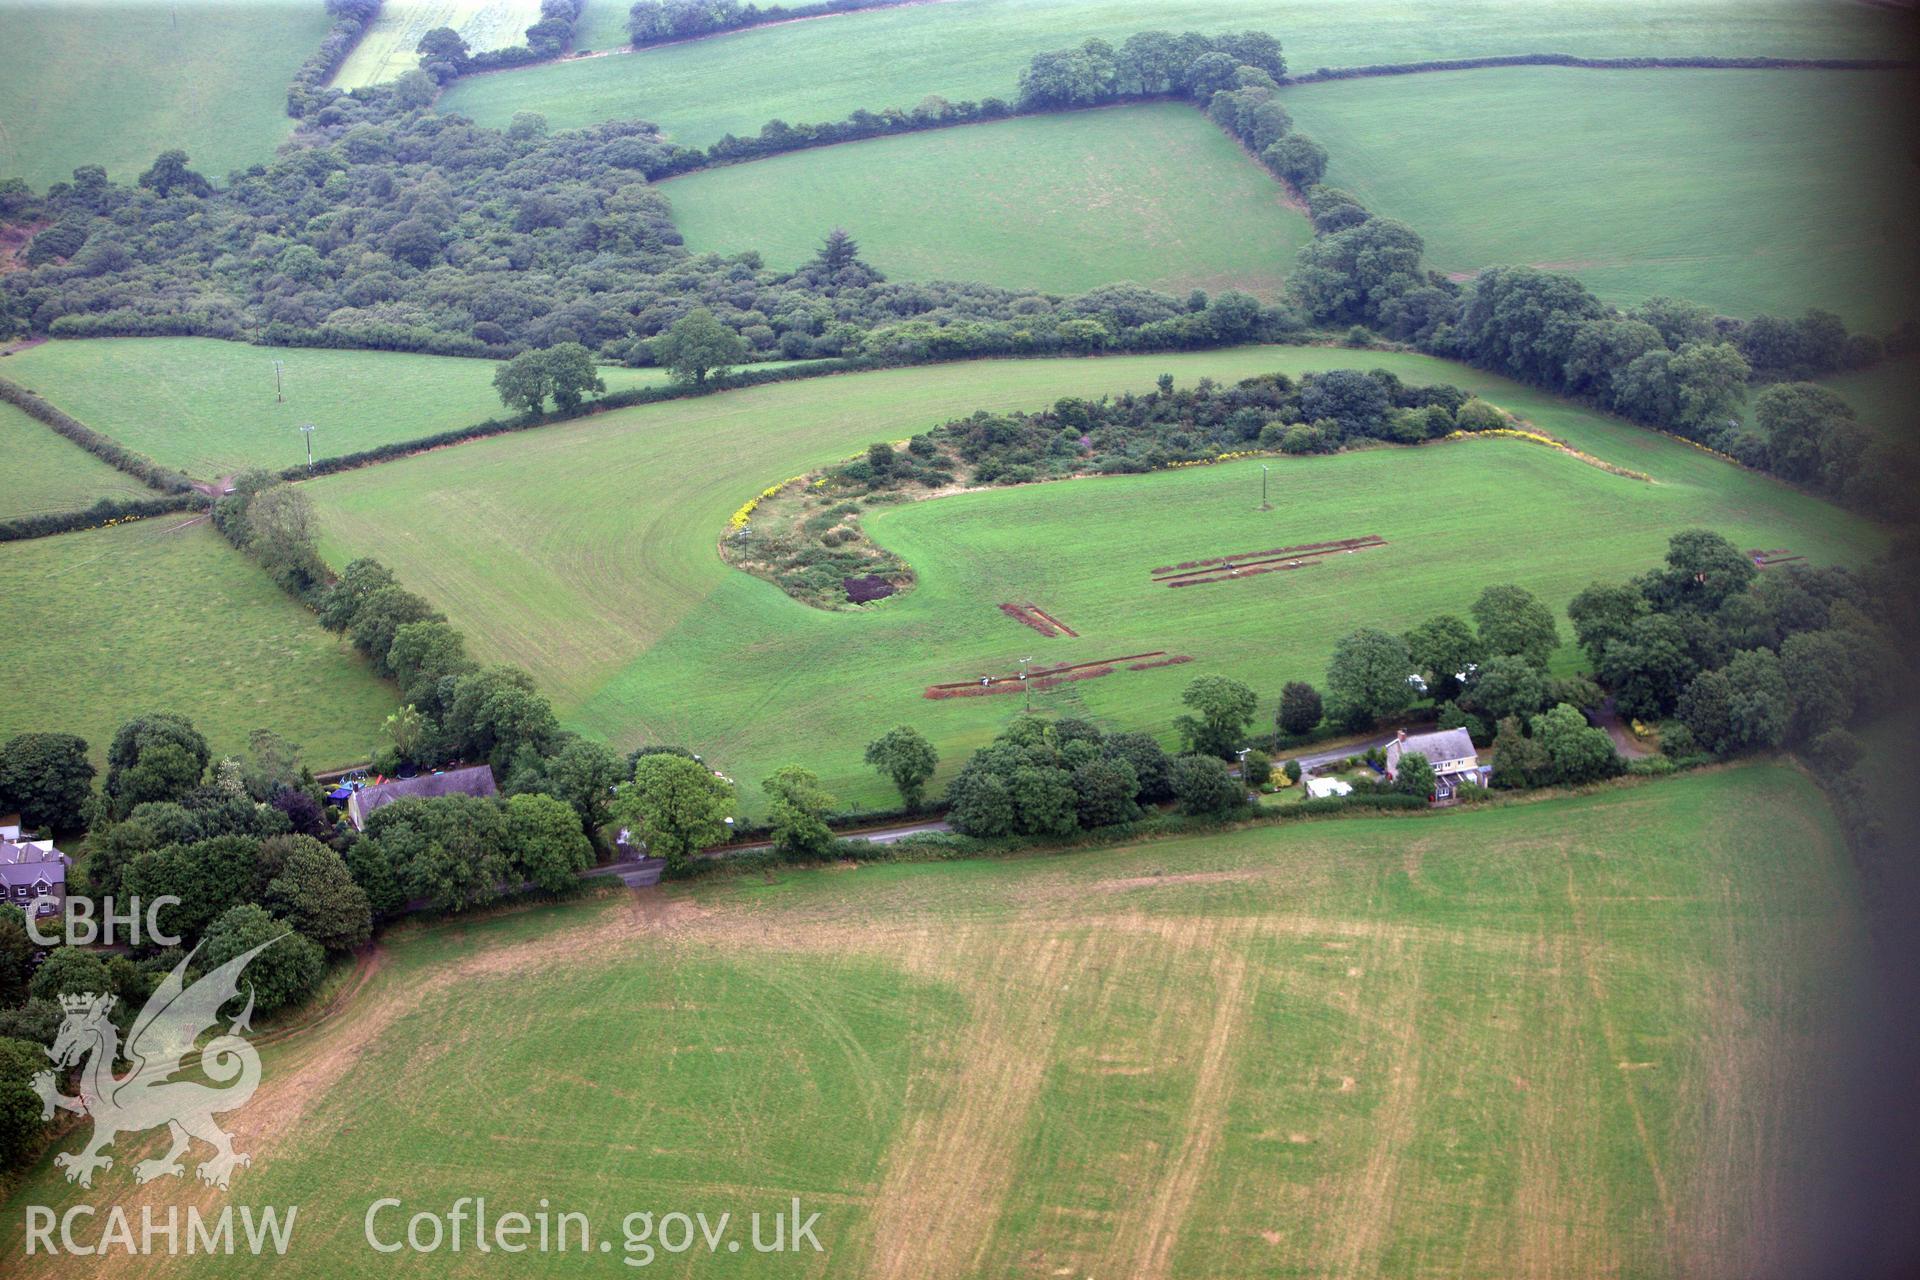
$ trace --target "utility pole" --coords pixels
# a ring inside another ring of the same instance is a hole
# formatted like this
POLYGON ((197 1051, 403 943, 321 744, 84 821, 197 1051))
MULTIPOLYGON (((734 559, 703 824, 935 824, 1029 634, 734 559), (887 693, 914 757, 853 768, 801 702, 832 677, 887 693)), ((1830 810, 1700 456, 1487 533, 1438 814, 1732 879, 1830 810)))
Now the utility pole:
POLYGON ((1273 508, 1268 500, 1268 484, 1270 469, 1268 465, 1262 463, 1262 502, 1259 510, 1269 511, 1273 508))
POLYGON ((1023 714, 1031 714, 1031 686, 1028 682, 1028 667, 1032 660, 1031 655, 1020 659, 1020 679, 1022 683, 1024 704, 1023 714))
POLYGON ((307 464, 310 473, 313 466, 312 433, 317 429, 314 424, 309 423, 296 428, 305 436, 307 453, 307 464))
POLYGON ((282 378, 283 362, 277 358, 272 361, 274 370, 276 394, 276 403, 284 403, 282 384, 282 378))

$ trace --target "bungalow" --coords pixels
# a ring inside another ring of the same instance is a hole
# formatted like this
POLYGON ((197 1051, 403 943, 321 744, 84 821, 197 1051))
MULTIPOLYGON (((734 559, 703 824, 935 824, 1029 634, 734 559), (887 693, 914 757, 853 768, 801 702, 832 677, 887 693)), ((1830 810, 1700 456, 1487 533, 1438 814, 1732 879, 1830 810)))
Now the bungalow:
POLYGON ((64 897, 67 869, 72 860, 56 848, 51 840, 23 840, 19 824, 0 825, 0 899, 41 916, 56 914, 64 897))
POLYGON ((1436 780, 1435 800, 1452 799, 1461 784, 1486 786, 1488 772, 1479 764, 1477 750, 1465 728, 1410 736, 1403 730, 1398 733, 1395 741, 1388 744, 1385 754, 1385 770, 1389 780, 1397 779, 1400 759, 1409 754, 1423 756, 1432 767, 1436 780))
POLYGON ((378 809, 401 799, 464 795, 486 798, 498 794, 491 767, 479 765, 369 785, 354 791, 347 801, 348 816, 356 830, 364 830, 368 818, 378 809))

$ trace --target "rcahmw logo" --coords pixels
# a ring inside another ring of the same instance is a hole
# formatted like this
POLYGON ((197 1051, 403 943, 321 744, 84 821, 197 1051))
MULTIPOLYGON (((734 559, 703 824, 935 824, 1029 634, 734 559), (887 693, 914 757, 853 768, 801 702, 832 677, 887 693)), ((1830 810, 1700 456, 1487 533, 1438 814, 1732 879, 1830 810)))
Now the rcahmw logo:
MULTIPOLYGON (((200 1182, 225 1191, 236 1168, 252 1163, 214 1119, 248 1103, 262 1076, 259 1055, 246 1038, 254 1003, 250 985, 243 1010, 221 1029, 221 1009, 239 996, 240 974, 276 938, 225 962, 188 987, 184 979, 197 947, 162 981, 132 1023, 124 1048, 111 1017, 113 995, 89 993, 61 995, 64 1020, 48 1053, 56 1069, 38 1072, 31 1082, 43 1101, 42 1119, 51 1119, 57 1109, 91 1118, 94 1129, 82 1150, 55 1156, 68 1181, 90 1188, 97 1171, 112 1169, 114 1159, 104 1151, 120 1136, 165 1127, 171 1138, 166 1152, 133 1165, 133 1180, 143 1184, 184 1175, 183 1159, 197 1140, 212 1151, 194 1170, 200 1182), (197 1049, 199 1079, 179 1078, 185 1060, 208 1031, 214 1036, 197 1049), (77 1094, 60 1094, 57 1070, 75 1072, 77 1094), (132 1065, 125 1075, 115 1075, 113 1065, 122 1057, 132 1065)), ((89 1254, 114 1252, 231 1253, 236 1251, 285 1253, 298 1208, 239 1209, 240 1235, 236 1238, 231 1205, 210 1220, 192 1206, 185 1211, 141 1209, 138 1226, 122 1206, 108 1208, 93 1241, 76 1237, 91 1230, 103 1211, 79 1204, 59 1213, 47 1206, 26 1207, 26 1252, 89 1254)))
POLYGON ((49 1206, 27 1206, 25 1254, 92 1256, 121 1252, 130 1256, 169 1255, 231 1255, 237 1252, 284 1255, 289 1246, 299 1206, 255 1208, 243 1205, 237 1210, 241 1231, 235 1234, 235 1206, 225 1206, 210 1220, 192 1205, 183 1212, 173 1205, 157 1214, 152 1206, 141 1207, 138 1226, 123 1206, 109 1207, 96 1235, 90 1234, 100 1213, 92 1206, 82 1204, 58 1213, 49 1206))
POLYGON ((77 1096, 59 1094, 55 1070, 37 1072, 32 1084, 43 1100, 42 1120, 51 1119, 58 1108, 93 1119, 92 1138, 80 1153, 60 1153, 54 1160, 70 1180, 90 1188, 96 1169, 111 1168, 114 1160, 102 1152, 118 1135, 167 1126, 173 1142, 166 1154, 134 1165, 135 1178, 142 1183, 184 1172, 179 1159, 196 1137, 214 1148, 214 1155, 197 1166, 199 1179, 225 1190, 234 1167, 251 1163, 213 1119, 216 1112, 235 1111, 249 1100, 260 1082, 260 1057, 245 1037, 254 1005, 251 987, 243 1011, 199 1051, 199 1070, 215 1084, 171 1079, 203 1033, 218 1026, 220 1008, 238 995, 239 974, 276 938, 228 961, 186 988, 183 977, 198 948, 184 958, 156 989, 134 1021, 124 1050, 109 1014, 116 998, 110 994, 61 995, 65 1018, 48 1053, 57 1068, 75 1068, 80 1083, 77 1096), (134 1065, 128 1074, 116 1077, 113 1064, 122 1055, 134 1065))

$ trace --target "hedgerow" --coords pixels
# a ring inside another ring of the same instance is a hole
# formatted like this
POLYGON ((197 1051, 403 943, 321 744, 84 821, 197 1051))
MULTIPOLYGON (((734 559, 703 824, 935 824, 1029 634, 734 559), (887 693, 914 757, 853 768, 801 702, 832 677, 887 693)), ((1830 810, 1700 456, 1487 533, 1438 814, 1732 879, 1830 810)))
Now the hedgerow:
POLYGON ((163 466, 148 457, 128 449, 57 408, 33 392, 5 378, 0 378, 0 397, 108 464, 165 493, 182 494, 192 491, 192 483, 183 473, 163 466))
POLYGON ((57 534, 98 528, 169 513, 204 509, 208 501, 200 495, 191 493, 176 496, 145 499, 124 499, 102 498, 88 508, 64 512, 29 515, 0 521, 0 542, 32 539, 57 534))

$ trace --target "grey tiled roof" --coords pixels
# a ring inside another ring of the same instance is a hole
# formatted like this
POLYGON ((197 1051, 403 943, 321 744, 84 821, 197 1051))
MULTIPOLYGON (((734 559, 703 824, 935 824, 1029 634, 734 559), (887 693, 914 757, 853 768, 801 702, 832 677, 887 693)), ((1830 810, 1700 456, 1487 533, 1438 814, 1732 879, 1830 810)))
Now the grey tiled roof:
POLYGON ((491 767, 480 765, 383 783, 365 787, 355 793, 349 801, 349 811, 356 827, 362 827, 374 811, 398 800, 410 798, 431 798, 453 795, 488 797, 498 794, 491 767))
POLYGON ((56 888, 64 887, 68 858, 57 850, 46 851, 0 838, 0 886, 9 890, 17 886, 31 886, 42 880, 56 888))
POLYGON ((1466 729, 1462 728, 1417 735, 1411 735, 1399 744, 1401 754, 1419 754, 1431 763, 1476 757, 1476 750, 1466 729))

